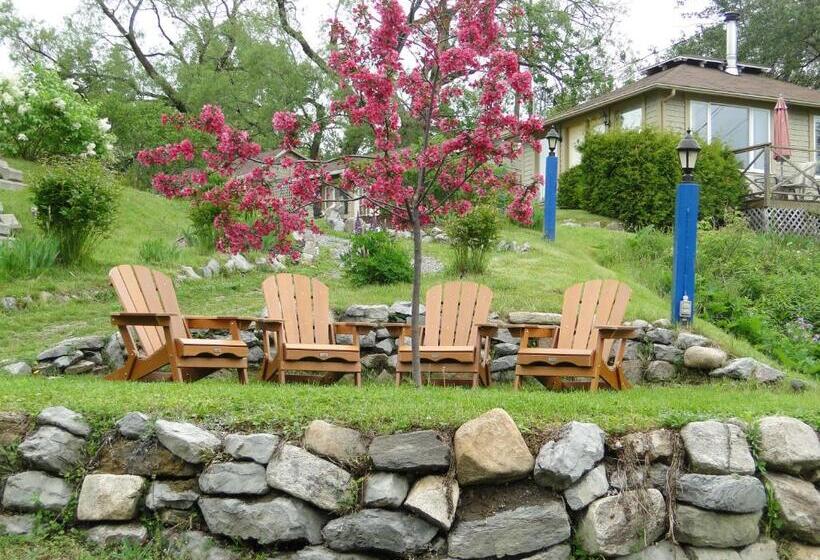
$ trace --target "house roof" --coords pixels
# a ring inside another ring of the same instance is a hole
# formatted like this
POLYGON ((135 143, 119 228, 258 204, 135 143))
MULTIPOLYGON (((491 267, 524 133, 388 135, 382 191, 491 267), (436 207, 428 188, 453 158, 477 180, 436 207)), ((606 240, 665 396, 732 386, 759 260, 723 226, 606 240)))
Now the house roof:
POLYGON ((592 99, 573 108, 546 118, 546 124, 554 124, 615 102, 656 89, 675 89, 684 91, 754 100, 776 102, 778 96, 782 94, 789 105, 820 107, 820 91, 764 76, 753 71, 732 75, 699 59, 688 57, 680 57, 666 61, 666 68, 658 70, 658 65, 648 69, 648 75, 637 81, 592 99))

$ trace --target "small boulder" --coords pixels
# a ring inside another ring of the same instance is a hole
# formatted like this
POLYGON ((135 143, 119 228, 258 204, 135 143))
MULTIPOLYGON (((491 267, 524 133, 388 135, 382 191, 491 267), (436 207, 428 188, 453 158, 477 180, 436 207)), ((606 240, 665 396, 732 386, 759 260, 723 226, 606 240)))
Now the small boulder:
POLYGON ((660 460, 667 460, 672 458, 674 452, 676 435, 673 431, 666 429, 659 429, 646 432, 637 432, 628 434, 622 438, 622 446, 629 447, 634 454, 640 459, 645 460, 651 463, 660 460))
POLYGON ((155 425, 158 439, 168 450, 189 463, 196 464, 201 464, 206 462, 218 452, 221 446, 221 442, 215 435, 192 424, 162 420, 157 420, 155 425))
POLYGON ((533 555, 524 557, 522 560, 570 560, 572 555, 571 545, 567 544, 559 544, 537 553, 533 555))
POLYGON ((490 368, 492 373, 511 370, 514 369, 517 363, 517 354, 507 355, 498 357, 492 360, 490 368))
POLYGON ((222 463, 212 463, 205 468, 199 478, 199 487, 202 492, 208 494, 245 495, 262 495, 267 493, 269 489, 266 479, 265 467, 255 462, 226 462, 222 463))
POLYGON ((782 416, 771 416, 760 419, 758 426, 760 435, 759 450, 759 458, 766 463, 767 469, 773 471, 780 471, 795 474, 810 472, 820 467, 820 441, 817 434, 812 427, 801 421, 793 418, 782 416))
POLYGON ((755 470, 755 465, 743 430, 734 424, 726 423, 711 420, 707 421, 689 423, 680 432, 692 471, 707 474, 753 474, 755 470))
POLYGON ((60 428, 72 434, 86 439, 92 430, 81 414, 60 406, 56 406, 43 409, 36 419, 38 425, 48 425, 60 428))
POLYGON ((389 315, 389 309, 387 305, 350 305, 345 312, 345 317, 356 320, 365 320, 381 322, 387 322, 389 315))
POLYGON ((609 489, 609 484, 607 479, 605 466, 601 464, 596 467, 585 474, 574 484, 564 491, 564 497, 568 507, 573 511, 577 511, 582 509, 598 498, 606 494, 609 489))
POLYGON ((820 545, 820 491, 811 483, 795 477, 783 474, 768 473, 765 477, 770 484, 775 499, 779 505, 784 530, 788 533, 794 535, 800 540, 811 544, 820 545))
POLYGON ((18 515, 7 515, 0 513, 0 535, 20 536, 29 535, 34 532, 36 524, 36 518, 34 514, 18 515))
POLYGON ((621 557, 621 560, 688 560, 684 549, 678 545, 666 540, 662 540, 640 551, 621 557))
POLYGON ((602 498, 590 504, 578 525, 576 535, 584 550, 591 554, 601 554, 607 556, 621 556, 629 554, 652 543, 665 533, 666 527, 666 511, 664 498, 658 490, 653 489, 628 491, 618 495, 602 498))
POLYGON ((5 509, 22 512, 35 512, 42 509, 57 512, 61 511, 69 503, 73 491, 71 485, 61 478, 55 477, 39 471, 26 471, 8 476, 2 496, 2 505, 5 509))
POLYGON ((435 431, 427 430, 374 437, 369 447, 369 454, 376 469, 389 471, 425 473, 445 471, 449 469, 451 458, 451 448, 435 431))
POLYGON ((22 376, 31 374, 32 370, 30 366, 25 361, 19 361, 3 366, 2 371, 7 374, 13 376, 22 376))
POLYGON ((700 547, 687 546, 686 548, 686 552, 690 560, 740 560, 740 555, 735 549, 727 549, 700 547))
POLYGON ((741 560, 779 560, 778 548, 777 544, 774 540, 767 538, 761 538, 758 542, 751 544, 739 551, 741 560))
POLYGON ((706 337, 692 333, 684 332, 679 332, 674 344, 679 348, 685 350, 693 346, 701 346, 705 347, 710 345, 710 340, 706 337))
POLYGON ((784 376, 783 372, 760 362, 750 357, 745 357, 732 360, 724 366, 714 370, 709 373, 710 377, 720 377, 743 380, 753 379, 760 383, 773 383, 782 380, 784 376))
POLYGON ((181 533, 171 533, 169 537, 169 543, 168 552, 171 558, 182 560, 239 560, 239 555, 232 551, 218 544, 216 540, 212 536, 200 531, 185 531, 181 533))
MULTIPOLYGON (((788 542, 787 545, 788 555, 789 560, 817 560, 820 556, 820 546, 812 546, 796 542, 788 542)), ((0 516, 0 529, 2 529, 2 516, 0 516)))
POLYGON ((513 343, 505 342, 496 344, 493 348, 493 355, 496 357, 500 357, 512 355, 517 355, 519 347, 517 344, 513 343))
POLYGON ((37 359, 38 362, 42 362, 54 360, 60 357, 75 353, 75 349, 70 346, 61 344, 47 349, 38 354, 37 359))
POLYGON ((648 364, 645 377, 647 381, 656 382, 664 382, 672 380, 676 376, 677 372, 675 365, 669 362, 660 360, 653 360, 648 364))
POLYGON ((340 510, 350 496, 352 478, 348 472, 332 463, 316 456, 301 448, 286 444, 272 458, 267 467, 267 481, 270 486, 326 510, 340 510))
POLYGON ((192 508, 199 498, 198 484, 195 479, 189 479, 185 480, 172 481, 160 480, 152 482, 146 495, 145 504, 148 509, 154 511, 169 509, 186 510, 192 508))
POLYGON ((692 369, 709 371, 721 367, 726 363, 727 355, 724 351, 718 348, 699 346, 691 346, 685 350, 683 358, 685 367, 692 369))
POLYGON ((376 343, 375 349, 387 355, 393 354, 396 350, 396 346, 392 338, 385 338, 376 343))
POLYGON ((133 519, 136 515, 139 502, 146 480, 140 476, 128 475, 93 474, 84 478, 80 492, 77 510, 77 520, 82 521, 123 521, 133 519))
POLYGON ((19 412, 0 412, 0 446, 6 446, 15 444, 22 440, 26 434, 29 422, 29 417, 25 413, 19 412))
POLYGON ((280 441, 279 436, 263 433, 246 435, 240 434, 230 434, 225 438, 224 445, 224 450, 236 459, 243 460, 251 460, 261 464, 266 465, 269 461, 280 441))
POLYGON ((508 318, 509 322, 515 324, 530 324, 553 325, 560 325, 561 321, 562 315, 558 313, 537 312, 525 311, 513 311, 509 313, 508 318))
POLYGON ((116 427, 119 433, 124 437, 131 440, 138 440, 147 436, 151 430, 151 421, 148 415, 138 412, 130 412, 116 422, 116 427))
POLYGON ((347 553, 337 552, 322 546, 310 546, 295 552, 276 557, 277 559, 286 560, 379 560, 373 556, 357 553, 347 553))
POLYGON ((450 529, 454 519, 460 491, 458 482, 439 475, 428 475, 416 481, 404 503, 404 507, 446 531, 450 529))
POLYGON ((100 525, 93 527, 86 532, 86 538, 91 542, 101 547, 109 547, 118 546, 123 544, 138 545, 145 544, 148 540, 148 531, 144 526, 138 523, 130 523, 128 524, 122 524, 100 525))
POLYGON ((653 344, 653 356, 656 361, 663 361, 675 364, 680 364, 683 359, 684 351, 674 346, 659 344, 653 344))
POLYGON ((653 328, 646 331, 645 335, 645 340, 654 344, 669 345, 673 344, 675 337, 674 331, 666 328, 653 328))
POLYGON ((408 493, 410 484, 407 476, 401 474, 386 472, 375 472, 369 474, 366 479, 364 484, 363 499, 363 506, 373 508, 383 508, 394 509, 400 507, 404 501, 408 493))
POLYGON ((304 442, 305 448, 314 453, 334 460, 344 464, 352 465, 361 460, 367 453, 367 447, 365 439, 359 431, 340 426, 321 420, 314 420, 308 426, 304 435, 304 442))
POLYGON ((334 550, 345 552, 352 551, 371 551, 401 556, 423 553, 438 532, 437 528, 424 520, 404 512, 376 509, 366 509, 330 521, 321 531, 327 546, 334 550))
POLYGON ((714 512, 679 503, 675 508, 675 536, 679 542, 699 547, 728 548, 746 546, 756 541, 759 535, 759 522, 761 518, 762 512, 735 514, 714 512))
POLYGON ((603 458, 604 452, 605 434, 596 424, 577 422, 571 422, 562 428, 558 438, 543 445, 535 461, 534 474, 535 481, 540 485, 553 488, 557 490, 563 490, 575 483, 599 461, 603 458))
POLYGON ((516 424, 505 410, 497 408, 461 425, 454 435, 454 448, 456 464, 456 475, 461 485, 492 483, 496 484, 527 477, 534 467, 534 460, 516 424))
POLYGON ((677 501, 688 503, 704 509, 738 513, 748 513, 762 510, 766 504, 766 496, 765 489, 760 480, 752 476, 726 475, 706 475, 693 473, 681 475, 677 481, 676 496, 677 501))
POLYGON ((197 475, 200 467, 186 462, 181 458, 175 455, 154 439, 135 440, 117 439, 110 444, 102 447, 99 458, 98 472, 113 474, 129 474, 155 478, 189 478, 197 475))
POLYGON ((229 272, 235 272, 246 273, 251 271, 254 269, 254 265, 249 262, 242 254, 238 253, 230 256, 225 265, 225 269, 229 272))
POLYGON ((18 451, 23 459, 36 468, 62 475, 67 474, 82 463, 85 440, 57 427, 51 426, 43 426, 27 437, 18 447, 18 451))

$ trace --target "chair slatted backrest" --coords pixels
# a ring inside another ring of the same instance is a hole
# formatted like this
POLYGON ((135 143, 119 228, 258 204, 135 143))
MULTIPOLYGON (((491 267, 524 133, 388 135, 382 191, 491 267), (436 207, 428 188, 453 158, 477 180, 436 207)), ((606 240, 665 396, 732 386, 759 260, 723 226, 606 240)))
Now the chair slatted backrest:
POLYGON ((423 346, 464 346, 473 345, 478 324, 486 322, 489 312, 493 294, 488 287, 471 282, 449 282, 431 287, 428 291, 426 298, 426 319, 423 346))
POLYGON ((283 321, 285 342, 307 344, 330 344, 335 342, 330 340, 330 314, 328 288, 319 280, 302 275, 285 273, 268 276, 263 282, 262 287, 269 318, 283 321))
MULTIPOLYGON (((594 280, 573 285, 565 291, 559 335, 556 347, 567 349, 594 349, 598 334, 595 325, 621 325, 631 294, 630 286, 616 280, 594 280)), ((606 340, 604 347, 604 356, 608 356, 614 341, 606 340)))
MULTIPOLYGON (((181 315, 172 281, 164 274, 139 265, 119 265, 110 270, 109 279, 116 292, 124 312, 137 313, 167 313, 172 315, 170 327, 172 338, 185 337, 189 334, 181 315)), ((133 328, 146 355, 150 355, 165 346, 166 342, 163 329, 159 327, 138 326, 133 328)))

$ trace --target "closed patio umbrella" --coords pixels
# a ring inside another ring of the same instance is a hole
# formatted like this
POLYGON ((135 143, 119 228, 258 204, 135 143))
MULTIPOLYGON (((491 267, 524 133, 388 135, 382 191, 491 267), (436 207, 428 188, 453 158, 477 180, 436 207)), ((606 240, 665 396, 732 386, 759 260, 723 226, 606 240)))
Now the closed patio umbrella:
POLYGON ((788 108, 782 95, 780 95, 777 101, 774 109, 773 130, 773 153, 775 160, 782 162, 785 159, 789 159, 791 155, 790 142, 789 127, 788 108))

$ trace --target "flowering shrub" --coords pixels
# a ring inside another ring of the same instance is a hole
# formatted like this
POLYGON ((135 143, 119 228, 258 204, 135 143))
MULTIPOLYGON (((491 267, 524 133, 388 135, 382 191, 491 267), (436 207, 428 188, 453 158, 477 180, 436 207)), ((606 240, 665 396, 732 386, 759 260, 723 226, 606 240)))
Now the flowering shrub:
POLYGON ((110 125, 107 119, 100 118, 94 105, 87 103, 74 89, 74 85, 69 81, 63 81, 55 72, 36 66, 32 71, 24 74, 18 79, 0 79, 0 152, 13 156, 33 160, 48 156, 107 156, 113 149, 114 137, 110 132, 110 125))

